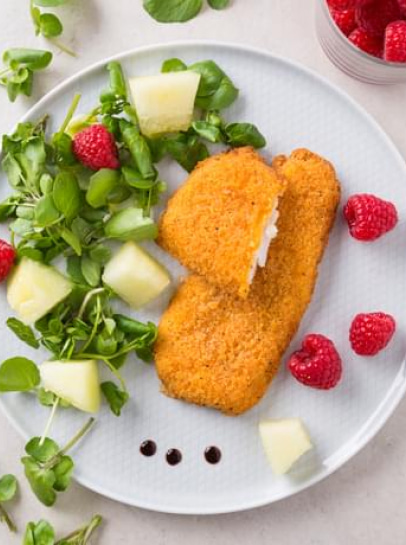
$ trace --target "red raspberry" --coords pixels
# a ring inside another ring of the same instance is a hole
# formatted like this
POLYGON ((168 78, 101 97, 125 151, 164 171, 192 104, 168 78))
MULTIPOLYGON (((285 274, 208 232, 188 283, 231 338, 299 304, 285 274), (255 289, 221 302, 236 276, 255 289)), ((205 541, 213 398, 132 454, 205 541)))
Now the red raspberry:
POLYGON ((78 160, 87 167, 93 170, 98 170, 103 168, 118 169, 120 166, 118 159, 118 154, 117 147, 112 134, 101 124, 95 124, 81 131, 74 136, 73 143, 73 151, 78 160))
POLYGON ((288 365, 293 376, 300 382, 308 386, 325 390, 335 387, 339 381, 342 375, 342 366, 341 359, 332 341, 326 337, 320 334, 309 334, 303 340, 301 349, 293 353, 289 360, 288 365))
POLYGON ((375 0, 366 3, 362 3, 356 7, 356 20, 359 27, 371 35, 381 37, 384 35, 385 29, 388 24, 400 18, 400 8, 397 0, 375 0))
POLYGON ((402 18, 406 18, 406 0, 398 0, 398 2, 400 10, 401 16, 402 18))
POLYGON ((4 280, 8 275, 14 263, 16 255, 14 248, 4 240, 0 240, 0 282, 4 280))
POLYGON ((356 4, 357 4, 357 0, 327 0, 328 6, 336 10, 346 10, 351 8, 355 8, 356 4))
POLYGON ((338 10, 331 8, 330 11, 332 17, 336 24, 347 37, 356 28, 355 15, 355 10, 353 9, 338 10))
POLYGON ((349 36, 349 40, 358 48, 367 53, 376 57, 381 58, 383 54, 383 46, 382 39, 378 37, 372 36, 362 29, 356 28, 349 36))
POLYGON ((389 24, 386 29, 385 34, 384 55, 384 59, 391 62, 406 63, 406 21, 397 21, 389 24))
POLYGON ((349 337, 352 348, 359 355, 371 356, 375 355, 387 346, 394 334, 396 329, 396 323, 393 317, 387 314, 380 312, 356 315, 351 325, 349 337))
POLYGON ((348 223, 350 234, 353 238, 363 241, 371 241, 377 239, 394 228, 398 221, 398 216, 396 208, 392 203, 381 199, 373 195, 367 194, 358 194, 349 198, 343 210, 344 216, 348 223))

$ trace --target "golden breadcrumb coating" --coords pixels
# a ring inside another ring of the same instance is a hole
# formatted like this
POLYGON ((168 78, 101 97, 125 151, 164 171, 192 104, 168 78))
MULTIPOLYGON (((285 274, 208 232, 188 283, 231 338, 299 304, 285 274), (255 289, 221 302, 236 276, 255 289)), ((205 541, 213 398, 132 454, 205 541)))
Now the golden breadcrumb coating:
POLYGON ((158 243, 190 270, 204 276, 211 283, 235 295, 246 297, 250 287, 250 272, 255 262, 256 253, 261 244, 265 228, 279 197, 283 194, 286 184, 253 148, 245 147, 210 157, 199 164, 182 186, 169 201, 167 208, 160 221, 158 243))
POLYGON ((202 277, 193 275, 183 283, 161 320, 156 348, 156 366, 166 394, 186 401, 215 408, 231 415, 238 415, 254 406, 262 397, 278 369, 281 359, 297 329, 311 299, 317 276, 317 271, 335 216, 340 197, 340 187, 331 164, 308 150, 300 149, 293 152, 289 159, 281 155, 274 160, 274 168, 288 180, 287 189, 280 203, 279 236, 271 243, 266 268, 258 270, 248 297, 244 299, 236 298, 211 285, 202 277))

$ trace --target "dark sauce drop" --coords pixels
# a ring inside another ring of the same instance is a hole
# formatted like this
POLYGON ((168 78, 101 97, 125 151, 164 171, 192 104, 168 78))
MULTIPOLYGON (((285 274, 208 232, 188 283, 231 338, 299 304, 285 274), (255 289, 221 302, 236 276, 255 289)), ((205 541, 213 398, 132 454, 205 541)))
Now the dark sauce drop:
POLYGON ((166 454, 166 459, 168 464, 172 466, 174 466, 180 463, 182 459, 182 455, 180 451, 177 449, 169 449, 166 454))
POLYGON ((157 447, 155 442, 151 440, 146 440, 141 444, 140 449, 141 454, 142 454, 147 457, 151 457, 151 456, 155 455, 156 451, 157 451, 157 447))
POLYGON ((220 449, 214 446, 209 446, 211 447, 206 448, 204 455, 206 460, 209 464, 216 464, 220 462, 222 455, 220 449))

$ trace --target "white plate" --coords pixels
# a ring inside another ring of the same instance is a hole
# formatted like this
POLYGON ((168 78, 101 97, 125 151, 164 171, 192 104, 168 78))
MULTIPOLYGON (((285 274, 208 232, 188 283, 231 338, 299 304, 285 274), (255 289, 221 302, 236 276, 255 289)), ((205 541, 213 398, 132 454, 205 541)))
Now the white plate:
MULTIPOLYGON (((205 514, 237 511, 270 503, 310 486, 333 472, 370 440, 387 419, 403 395, 406 384, 404 359, 405 353, 406 235, 403 221, 406 215, 406 170, 402 158, 377 124, 346 95, 318 76, 299 66, 257 50, 223 44, 191 42, 145 48, 119 56, 128 75, 156 73, 164 59, 176 56, 189 63, 204 59, 214 59, 228 73, 241 90, 241 99, 226 113, 230 119, 255 122, 267 136, 271 153, 289 152, 296 147, 307 147, 329 158, 336 166, 343 188, 343 201, 353 192, 371 192, 396 202, 401 221, 395 231, 373 244, 361 244, 351 239, 339 214, 322 267, 315 295, 292 348, 306 332, 321 332, 334 339, 344 361, 344 378, 338 388, 328 392, 316 391, 299 384, 282 368, 264 400, 248 414, 235 418, 166 398, 159 391, 159 383, 153 367, 131 360, 124 371, 133 397, 121 418, 116 418, 103 408, 97 426, 75 452, 77 481, 94 491, 128 504, 170 513, 205 514), (289 477, 275 479, 264 457, 257 431, 260 418, 300 416, 306 422, 317 448, 317 456, 305 458, 289 477), (371 359, 356 357, 348 347, 348 327, 355 312, 380 310, 392 313, 398 321, 398 332, 390 347, 379 356, 371 359), (203 452, 208 445, 217 445, 223 452, 222 462, 212 467, 204 461, 203 452), (148 459, 139 454, 139 445, 145 439, 154 439, 159 447, 157 455, 148 459), (165 451, 175 446, 183 452, 183 463, 171 468, 165 461, 165 451)), ((104 61, 65 82, 37 104, 24 119, 35 119, 50 112, 55 127, 60 123, 75 92, 82 92, 81 112, 90 111, 107 79, 104 61)), ((28 395, 2 395, 1 406, 24 436, 39 435, 49 412, 28 395)), ((40 362, 43 356, 23 346, 3 324, 8 314, 3 287, 1 292, 0 331, 3 358, 25 353, 40 362)), ((75 411, 59 411, 53 437, 59 440, 70 436, 86 418, 75 411)), ((173 189, 185 176, 179 168, 163 166, 160 172, 173 189)), ((157 320, 166 300, 137 316, 157 320)), ((173 273, 178 276, 180 269, 167 258, 173 273)), ((2 198, 8 192, 2 179, 2 198)))

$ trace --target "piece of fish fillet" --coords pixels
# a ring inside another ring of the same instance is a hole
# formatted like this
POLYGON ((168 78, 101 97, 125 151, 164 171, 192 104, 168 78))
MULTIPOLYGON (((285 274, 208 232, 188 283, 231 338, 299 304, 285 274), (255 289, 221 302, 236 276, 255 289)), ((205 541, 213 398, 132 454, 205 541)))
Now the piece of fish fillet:
POLYGON ((286 185, 284 180, 251 148, 245 147, 211 157, 200 163, 187 180, 169 201, 167 208, 160 221, 158 243, 190 270, 203 276, 211 283, 235 295, 246 297, 258 265, 264 267, 270 241, 277 235, 278 199, 284 192, 286 185))
POLYGON ((213 407, 231 415, 237 415, 251 408, 261 399, 278 369, 281 359, 298 327, 311 298, 316 281, 318 265, 322 257, 334 219, 340 196, 340 189, 332 164, 308 150, 300 149, 293 152, 289 158, 281 156, 274 159, 274 168, 287 178, 287 189, 280 203, 279 235, 271 244, 265 268, 258 271, 247 299, 240 299, 227 294, 207 282, 203 277, 192 275, 181 286, 161 320, 156 348, 156 367, 166 395, 197 404, 213 407))

